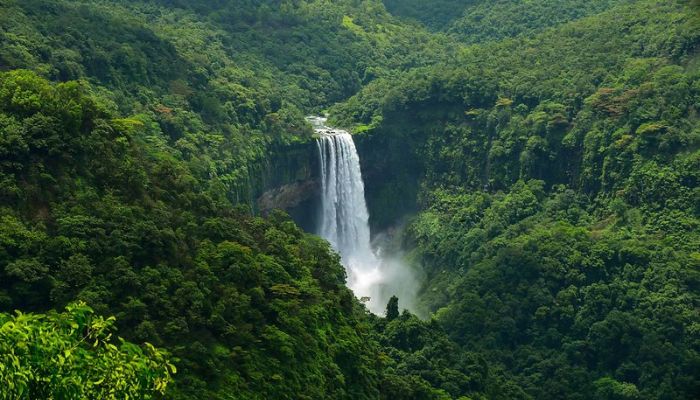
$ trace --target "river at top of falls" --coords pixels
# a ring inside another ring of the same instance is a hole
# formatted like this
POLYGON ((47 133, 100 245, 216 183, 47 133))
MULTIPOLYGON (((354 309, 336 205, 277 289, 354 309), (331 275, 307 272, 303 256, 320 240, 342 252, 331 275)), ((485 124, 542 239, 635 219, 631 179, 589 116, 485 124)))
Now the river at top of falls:
POLYGON ((320 161, 321 195, 320 219, 317 233, 330 242, 333 247, 340 255, 348 277, 348 285, 359 299, 363 300, 370 311, 376 314, 381 314, 390 296, 397 294, 415 296, 415 280, 412 274, 398 259, 383 259, 374 253, 370 240, 369 215, 365 199, 364 186, 360 166, 360 160, 351 134, 346 131, 328 127, 324 117, 307 117, 319 136, 317 143, 320 161))

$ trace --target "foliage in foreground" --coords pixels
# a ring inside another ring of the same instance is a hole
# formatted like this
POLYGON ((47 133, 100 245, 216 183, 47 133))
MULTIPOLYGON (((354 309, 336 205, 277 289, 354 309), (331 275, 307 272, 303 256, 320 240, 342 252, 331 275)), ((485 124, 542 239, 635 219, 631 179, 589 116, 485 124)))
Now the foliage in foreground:
POLYGON ((0 314, 0 389, 0 399, 14 400, 31 399, 97 400, 108 399, 117 400, 158 398, 165 393, 166 388, 176 370, 174 366, 167 362, 167 354, 147 343, 141 347, 113 336, 115 317, 103 318, 95 315, 85 303, 79 302, 67 306, 64 313, 52 312, 45 314, 25 314, 18 312, 14 315, 0 314))

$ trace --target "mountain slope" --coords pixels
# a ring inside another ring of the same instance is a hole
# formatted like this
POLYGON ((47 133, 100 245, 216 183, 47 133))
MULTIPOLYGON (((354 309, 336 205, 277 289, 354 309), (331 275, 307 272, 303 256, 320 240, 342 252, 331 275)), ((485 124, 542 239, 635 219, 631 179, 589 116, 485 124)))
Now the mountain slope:
MULTIPOLYGON (((695 398, 698 393, 698 299, 697 250, 700 246, 698 197, 700 133, 697 116, 699 21, 696 7, 685 2, 642 1, 568 24, 542 34, 469 48, 455 63, 412 71, 397 79, 374 82, 346 103, 334 108, 337 123, 358 128, 363 149, 381 148, 384 172, 377 182, 382 187, 367 194, 371 214, 393 219, 389 198, 413 197, 422 212, 407 226, 405 248, 414 249, 412 257, 425 268, 429 279, 421 298, 456 342, 500 366, 531 398, 695 398)), ((374 162, 364 166, 372 177, 374 162)))
POLYGON ((632 3, 636 0, 602 0, 594 1, 572 0, 497 0, 493 1, 473 0, 444 0, 427 2, 414 0, 384 0, 387 10, 395 16, 417 21, 434 31, 445 32, 462 42, 470 44, 501 40, 522 35, 532 35, 553 27, 603 12, 615 6, 632 3))
POLYGON ((478 2, 467 7, 461 16, 452 22, 447 29, 449 34, 467 43, 480 43, 499 40, 524 35, 533 35, 548 29, 603 12, 619 5, 632 4, 636 0, 602 0, 594 1, 572 0, 536 0, 524 1, 503 0, 497 1, 478 2))
POLYGON ((0 237, 1 289, 2 309, 41 310, 81 298, 98 311, 117 315, 123 335, 170 349, 180 369, 172 397, 230 398, 226 393, 235 393, 236 398, 290 398, 298 395, 341 398, 374 398, 376 394, 373 347, 363 332, 364 314, 344 284, 345 274, 337 258, 321 240, 303 233, 287 218, 276 214, 266 221, 234 207, 224 191, 208 189, 189 172, 187 164, 149 139, 146 128, 140 120, 118 118, 100 107, 81 84, 70 82, 54 86, 26 70, 0 74, 0 126, 3 132, 2 193, 0 237))

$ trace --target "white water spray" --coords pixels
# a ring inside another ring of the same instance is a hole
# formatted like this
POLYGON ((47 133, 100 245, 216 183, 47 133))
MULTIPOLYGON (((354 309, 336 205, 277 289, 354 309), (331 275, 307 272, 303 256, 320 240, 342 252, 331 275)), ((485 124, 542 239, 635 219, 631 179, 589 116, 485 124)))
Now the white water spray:
POLYGON ((317 142, 321 168, 321 215, 318 234, 329 241, 339 254, 348 274, 348 285, 358 298, 364 299, 369 311, 381 315, 390 296, 398 294, 405 308, 415 296, 417 285, 413 273, 400 262, 398 258, 383 260, 374 253, 370 242, 369 217, 364 195, 364 185, 361 173, 359 158, 352 137, 348 132, 330 128, 325 125, 325 118, 311 117, 309 119, 320 136, 317 142))

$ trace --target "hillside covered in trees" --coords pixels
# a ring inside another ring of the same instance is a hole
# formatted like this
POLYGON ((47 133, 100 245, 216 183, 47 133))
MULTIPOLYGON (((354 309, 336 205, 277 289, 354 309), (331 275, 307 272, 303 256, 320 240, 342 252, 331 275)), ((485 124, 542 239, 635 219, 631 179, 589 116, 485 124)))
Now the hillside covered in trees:
POLYGON ((0 10, 0 399, 66 398, 271 399, 696 399, 700 388, 700 3, 680 0, 434 0, 248 0, 4 0, 0 10), (372 315, 346 286, 347 274, 332 246, 280 211, 260 210, 262 192, 314 177, 314 165, 305 154, 316 149, 314 130, 303 117, 327 111, 330 122, 353 132, 362 165, 370 223, 375 235, 388 228, 405 262, 420 271, 421 285, 412 312, 402 310, 402 299, 392 298, 383 316, 372 315))

